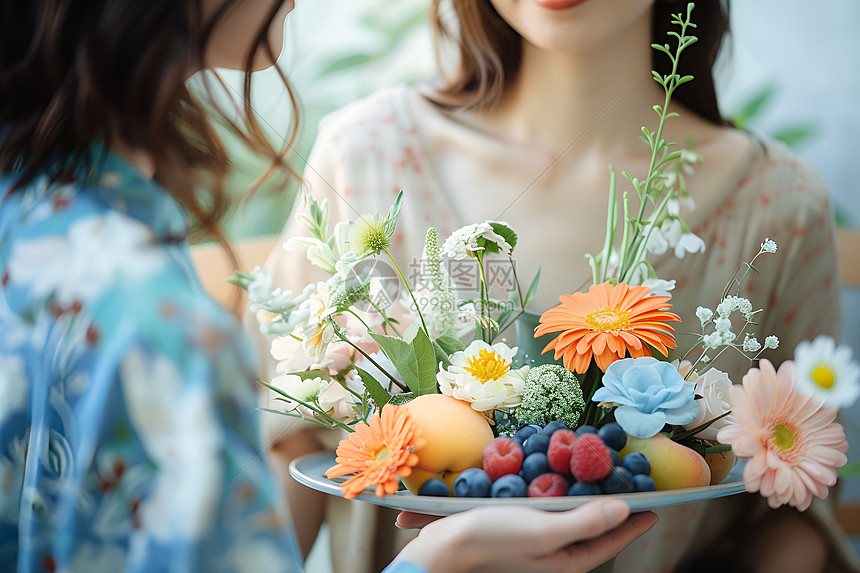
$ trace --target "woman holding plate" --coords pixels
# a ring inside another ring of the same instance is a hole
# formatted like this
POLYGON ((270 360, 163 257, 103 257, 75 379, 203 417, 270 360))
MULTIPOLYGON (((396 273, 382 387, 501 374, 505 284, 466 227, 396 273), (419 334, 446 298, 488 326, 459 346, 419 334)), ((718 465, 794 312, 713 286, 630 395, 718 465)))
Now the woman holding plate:
MULTIPOLYGON (((228 205, 222 186, 231 165, 212 121, 223 121, 250 149, 271 158, 273 169, 286 169, 281 152, 270 147, 248 104, 239 120, 221 111, 208 82, 194 94, 185 84, 190 75, 219 66, 245 70, 245 101, 250 101, 250 72, 274 64, 282 44, 283 22, 293 2, 278 0, 100 0, 83 3, 66 0, 0 1, 0 376, 0 564, 14 571, 299 571, 302 567, 298 546, 272 475, 262 459, 253 394, 255 372, 233 316, 203 293, 188 256, 189 216, 204 236, 224 241, 219 222, 228 205)), ((608 501, 554 516, 522 508, 505 521, 488 509, 466 513, 431 527, 388 570, 394 572, 453 571, 495 568, 501 560, 527 568, 538 565, 582 572, 607 560, 655 522, 653 514, 630 515, 625 503, 608 501)))
MULTIPOLYGON (((435 226, 443 238, 464 224, 485 220, 506 220, 519 233, 518 275, 530 278, 540 266, 542 283, 531 306, 543 310, 555 304, 558 296, 587 285, 591 275, 584 255, 601 251, 610 164, 638 176, 646 174, 651 153, 637 138, 640 126, 654 124, 652 105, 663 102, 663 92, 651 77, 651 69, 667 74, 668 59, 649 45, 669 41, 670 14, 686 12, 686 2, 635 0, 455 0, 450 4, 434 0, 430 14, 442 55, 453 49, 459 56, 452 72, 438 85, 386 89, 324 118, 304 176, 309 194, 332 204, 332 220, 349 220, 363 213, 384 212, 400 188, 406 192, 392 251, 396 259, 407 260, 420 254, 424 228, 435 226)), ((745 283, 741 294, 766 310, 756 317, 758 335, 777 334, 780 346, 765 356, 777 364, 788 357, 798 342, 822 334, 839 335, 839 298, 834 226, 828 194, 819 176, 779 143, 761 140, 731 127, 719 114, 712 70, 728 24, 727 2, 706 2, 693 12, 698 40, 684 55, 679 72, 696 78, 678 90, 672 107, 681 117, 667 122, 664 137, 689 149, 681 173, 689 193, 673 206, 676 222, 651 259, 660 279, 673 279, 673 311, 697 330, 696 307, 716 304, 734 270, 755 253, 766 236, 776 240, 780 252, 759 265, 760 274, 745 283)), ((761 502, 739 497, 711 507, 693 505, 667 510, 659 532, 652 533, 617 559, 619 569, 626 571, 701 566, 689 548, 718 549, 723 557, 712 562, 764 571, 785 562, 809 570, 854 568, 856 563, 826 508, 818 520, 787 511, 768 513, 761 502), (728 529, 744 532, 734 536, 721 533, 728 529)), ((264 420, 281 460, 333 445, 333 438, 294 423, 287 430, 275 416, 264 420)), ((301 252, 286 252, 278 246, 267 262, 277 285, 296 289, 316 276, 301 252)), ((349 530, 345 514, 337 514, 333 539, 336 547, 363 531, 360 552, 391 535, 373 536, 374 509, 340 508, 332 500, 329 511, 366 512, 349 530)), ((746 358, 726 353, 717 365, 737 384, 750 364, 746 358)), ((323 499, 287 480, 286 490, 321 517, 323 499)), ((315 536, 316 521, 305 512, 299 534, 306 544, 315 536)), ((302 234, 301 225, 288 224, 282 238, 302 234)))

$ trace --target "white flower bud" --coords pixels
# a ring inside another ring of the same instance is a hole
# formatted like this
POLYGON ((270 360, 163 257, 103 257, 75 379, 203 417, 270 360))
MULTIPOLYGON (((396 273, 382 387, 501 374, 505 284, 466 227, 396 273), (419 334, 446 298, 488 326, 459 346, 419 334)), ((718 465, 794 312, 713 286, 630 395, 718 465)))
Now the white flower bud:
POLYGON ((727 332, 731 332, 732 325, 730 319, 725 317, 720 317, 715 320, 715 327, 717 331, 723 333, 727 332))
POLYGON ((705 307, 699 306, 696 311, 696 315, 704 326, 705 323, 712 318, 714 313, 710 309, 705 307))
POLYGON ((772 335, 765 338, 764 344, 765 348, 774 349, 778 348, 779 344, 779 341, 777 337, 772 335))
POLYGON ((777 243, 769 238, 766 238, 764 242, 761 244, 761 248, 762 252, 771 253, 775 253, 777 250, 777 243))
POLYGON ((744 341, 743 346, 743 350, 747 352, 757 352, 761 349, 761 345, 756 338, 747 335, 744 341))

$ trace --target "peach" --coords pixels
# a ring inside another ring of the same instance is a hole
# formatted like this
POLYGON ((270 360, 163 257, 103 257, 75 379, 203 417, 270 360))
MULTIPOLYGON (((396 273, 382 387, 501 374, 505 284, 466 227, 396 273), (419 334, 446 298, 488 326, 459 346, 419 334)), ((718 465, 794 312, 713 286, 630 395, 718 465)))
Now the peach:
POLYGON ((711 473, 710 485, 716 485, 722 482, 733 468, 737 460, 732 451, 730 450, 723 452, 719 452, 706 454, 704 458, 710 469, 711 473))
POLYGON ((420 428, 426 444, 414 452, 419 456, 419 462, 410 475, 401 479, 409 491, 415 494, 420 486, 428 479, 435 477, 444 480, 453 494, 453 482, 462 471, 475 467, 482 467, 483 450, 494 437, 491 427, 483 414, 472 409, 468 403, 443 394, 428 394, 416 398, 405 405, 416 427, 420 428))
POLYGON ((628 436, 627 444, 619 453, 621 458, 632 452, 640 452, 647 457, 651 465, 651 471, 650 475, 655 482, 657 490, 664 490, 708 486, 711 481, 711 471, 704 458, 695 451, 673 441, 663 434, 658 434, 650 438, 644 439, 628 436))

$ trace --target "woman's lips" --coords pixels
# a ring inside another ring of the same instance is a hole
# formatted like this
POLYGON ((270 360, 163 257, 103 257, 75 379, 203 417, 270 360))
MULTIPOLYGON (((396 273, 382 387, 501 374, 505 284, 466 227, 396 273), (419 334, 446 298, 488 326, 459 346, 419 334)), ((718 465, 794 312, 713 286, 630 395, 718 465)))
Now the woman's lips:
POLYGON ((537 5, 543 8, 551 10, 565 10, 586 2, 588 0, 533 0, 537 5))

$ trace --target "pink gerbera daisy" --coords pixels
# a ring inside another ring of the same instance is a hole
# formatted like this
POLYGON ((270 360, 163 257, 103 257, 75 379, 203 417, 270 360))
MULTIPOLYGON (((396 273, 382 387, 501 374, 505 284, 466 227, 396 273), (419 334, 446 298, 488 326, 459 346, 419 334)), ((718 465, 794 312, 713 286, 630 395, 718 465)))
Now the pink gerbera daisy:
POLYGON ((821 405, 821 401, 807 396, 796 389, 794 364, 790 361, 784 362, 777 372, 768 360, 760 360, 760 368, 753 368, 745 375, 742 386, 731 387, 731 394, 734 404, 733 414, 738 423, 719 430, 717 441, 729 445, 737 456, 749 459, 743 473, 747 491, 751 493, 758 491, 768 499, 769 507, 774 508, 788 504, 802 511, 810 506, 813 494, 822 499, 828 496, 828 487, 834 485, 837 479, 836 468, 846 465, 848 445, 842 425, 833 423, 837 411, 821 405))

